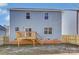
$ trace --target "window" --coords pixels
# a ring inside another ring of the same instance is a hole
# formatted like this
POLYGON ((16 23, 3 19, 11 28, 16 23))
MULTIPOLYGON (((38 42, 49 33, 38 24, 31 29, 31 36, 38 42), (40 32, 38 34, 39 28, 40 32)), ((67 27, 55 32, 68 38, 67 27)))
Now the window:
POLYGON ((26 13, 26 19, 30 19, 30 13, 26 13))
POLYGON ((52 28, 49 28, 49 34, 52 34, 52 28))
POLYGON ((44 34, 47 34, 48 32, 48 28, 44 28, 44 34))
POLYGON ((25 28, 26 33, 27 32, 31 32, 31 28, 25 28))
POLYGON ((44 28, 44 34, 52 34, 52 28, 51 27, 49 28, 44 28))
POLYGON ((25 31, 28 32, 28 30, 29 29, 25 28, 25 31))
POLYGON ((29 33, 25 35, 27 35, 27 36, 31 37, 31 30, 32 32, 31 28, 25 28, 25 31, 29 33))
POLYGON ((48 18, 48 13, 45 13, 45 17, 44 17, 46 21, 48 18))
POLYGON ((31 32, 31 28, 29 28, 29 32, 31 32))
POLYGON ((16 26, 15 31, 19 31, 19 27, 17 27, 16 26))

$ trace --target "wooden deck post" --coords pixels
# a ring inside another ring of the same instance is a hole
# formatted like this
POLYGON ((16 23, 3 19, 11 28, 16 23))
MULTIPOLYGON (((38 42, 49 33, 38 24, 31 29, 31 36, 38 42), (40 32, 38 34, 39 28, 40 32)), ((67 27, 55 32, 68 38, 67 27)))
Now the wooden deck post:
POLYGON ((20 46, 19 39, 17 39, 18 41, 18 48, 20 46))
POLYGON ((32 42, 33 40, 33 47, 35 47, 35 40, 33 38, 32 42))

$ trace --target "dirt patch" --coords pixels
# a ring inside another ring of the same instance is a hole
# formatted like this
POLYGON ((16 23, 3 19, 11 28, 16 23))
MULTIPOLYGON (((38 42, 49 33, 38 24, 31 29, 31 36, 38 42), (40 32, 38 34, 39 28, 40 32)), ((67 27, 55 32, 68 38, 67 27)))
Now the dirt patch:
POLYGON ((70 54, 77 53, 78 55, 79 51, 79 46, 70 44, 57 44, 53 45, 45 45, 39 46, 41 45, 33 47, 32 45, 20 46, 21 47, 13 46, 0 46, 0 55, 45 55, 46 53, 46 55, 50 54, 54 55, 52 54, 70 54))

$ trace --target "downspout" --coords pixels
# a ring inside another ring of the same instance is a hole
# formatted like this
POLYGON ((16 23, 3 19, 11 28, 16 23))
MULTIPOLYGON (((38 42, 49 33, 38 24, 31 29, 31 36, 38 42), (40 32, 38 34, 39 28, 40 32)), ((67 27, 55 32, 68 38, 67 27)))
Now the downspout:
POLYGON ((78 38, 77 40, 78 32, 78 11, 77 9, 77 14, 76 25, 76 33, 75 40, 75 44, 79 44, 77 42, 78 38))
POLYGON ((77 12, 77 16, 76 27, 76 32, 78 36, 78 10, 77 12))

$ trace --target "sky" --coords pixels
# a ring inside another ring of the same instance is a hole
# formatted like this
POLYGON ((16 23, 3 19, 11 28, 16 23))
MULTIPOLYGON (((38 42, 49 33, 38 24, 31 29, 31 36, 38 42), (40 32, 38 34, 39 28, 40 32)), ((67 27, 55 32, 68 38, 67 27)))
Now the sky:
POLYGON ((54 9, 79 9, 79 4, 77 3, 0 3, 0 25, 4 26, 5 25, 9 25, 10 21, 9 23, 10 19, 10 16, 9 13, 10 15, 9 10, 11 8, 41 8, 54 9))

